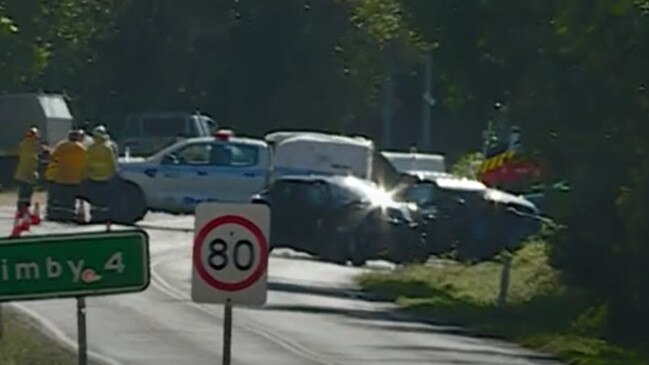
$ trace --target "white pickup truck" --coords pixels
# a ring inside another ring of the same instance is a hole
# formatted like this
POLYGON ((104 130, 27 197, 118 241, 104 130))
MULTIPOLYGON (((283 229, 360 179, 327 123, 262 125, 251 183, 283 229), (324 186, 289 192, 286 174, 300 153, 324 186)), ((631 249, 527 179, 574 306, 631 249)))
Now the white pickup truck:
POLYGON ((182 213, 192 212, 198 203, 206 201, 215 201, 234 202, 247 201, 251 195, 264 187, 266 183, 270 158, 268 146, 264 141, 249 138, 235 137, 230 134, 221 132, 213 137, 190 138, 179 142, 158 152, 143 161, 120 163, 120 178, 136 185, 141 192, 139 201, 131 204, 145 206, 149 210, 182 213))

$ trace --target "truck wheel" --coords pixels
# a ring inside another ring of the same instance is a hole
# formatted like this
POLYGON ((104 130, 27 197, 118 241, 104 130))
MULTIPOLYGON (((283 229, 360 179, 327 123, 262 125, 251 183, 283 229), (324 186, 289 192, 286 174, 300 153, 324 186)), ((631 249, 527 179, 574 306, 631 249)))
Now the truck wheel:
POLYGON ((112 210, 113 219, 115 223, 131 225, 143 219, 147 212, 146 200, 142 191, 137 185, 131 182, 120 180, 117 184, 118 197, 112 210))
POLYGON ((360 267, 365 265, 367 261, 372 255, 375 249, 372 245, 377 239, 374 234, 372 219, 366 218, 361 225, 353 235, 349 235, 347 242, 349 248, 351 264, 355 267, 360 267))

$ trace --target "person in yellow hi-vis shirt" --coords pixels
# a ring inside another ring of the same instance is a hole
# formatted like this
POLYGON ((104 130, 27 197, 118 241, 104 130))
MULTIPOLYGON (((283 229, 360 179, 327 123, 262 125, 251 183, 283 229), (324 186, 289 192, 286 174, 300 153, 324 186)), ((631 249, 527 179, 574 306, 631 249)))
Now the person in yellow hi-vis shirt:
POLYGON ((117 170, 117 159, 116 150, 105 127, 100 125, 93 130, 93 134, 94 140, 87 149, 86 162, 86 179, 84 183, 84 190, 88 199, 91 204, 91 220, 94 222, 102 222, 110 219, 110 214, 109 209, 111 200, 114 180, 117 170))
POLYGON ((52 151, 50 151, 48 158, 48 163, 45 169, 44 174, 44 184, 46 188, 47 192, 46 216, 52 216, 51 209, 53 206, 52 199, 55 194, 54 181, 57 171, 58 164, 58 160, 52 157, 52 151))
POLYGON ((18 162, 14 178, 18 184, 18 188, 17 217, 21 217, 24 215, 30 215, 29 209, 30 209, 34 188, 39 178, 38 174, 39 156, 41 152, 40 139, 40 135, 37 128, 33 127, 27 130, 24 138, 19 145, 18 158, 18 162))
POLYGON ((83 180, 85 172, 86 154, 86 150, 81 143, 81 133, 77 130, 73 130, 69 132, 68 139, 59 143, 54 149, 50 156, 50 164, 45 175, 51 175, 52 179, 50 191, 50 202, 51 206, 48 206, 48 219, 56 221, 73 221, 76 213, 76 201, 77 197, 80 193, 80 185, 83 180))

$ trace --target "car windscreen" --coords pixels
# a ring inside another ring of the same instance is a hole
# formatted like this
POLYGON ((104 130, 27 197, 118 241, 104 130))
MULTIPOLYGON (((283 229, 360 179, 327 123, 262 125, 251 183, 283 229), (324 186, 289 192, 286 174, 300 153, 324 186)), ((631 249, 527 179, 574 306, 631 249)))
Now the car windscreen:
POLYGON ((272 197, 274 201, 278 201, 284 204, 294 205, 297 204, 314 207, 322 206, 326 204, 328 200, 327 195, 326 184, 320 181, 309 181, 288 180, 284 181, 279 181, 275 183, 272 189, 272 197))
POLYGON ((412 185, 402 194, 402 199, 409 202, 415 203, 421 206, 425 206, 434 204, 436 195, 436 188, 434 184, 430 182, 425 182, 412 185))

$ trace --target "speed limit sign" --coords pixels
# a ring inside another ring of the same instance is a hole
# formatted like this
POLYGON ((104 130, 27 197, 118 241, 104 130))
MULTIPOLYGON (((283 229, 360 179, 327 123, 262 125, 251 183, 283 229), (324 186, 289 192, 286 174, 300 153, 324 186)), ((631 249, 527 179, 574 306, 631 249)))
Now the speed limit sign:
POLYGON ((227 303, 249 305, 265 305, 267 294, 267 271, 269 247, 268 243, 270 219, 269 209, 266 205, 248 204, 202 203, 195 210, 195 232, 193 248, 192 300, 201 303, 227 303))

